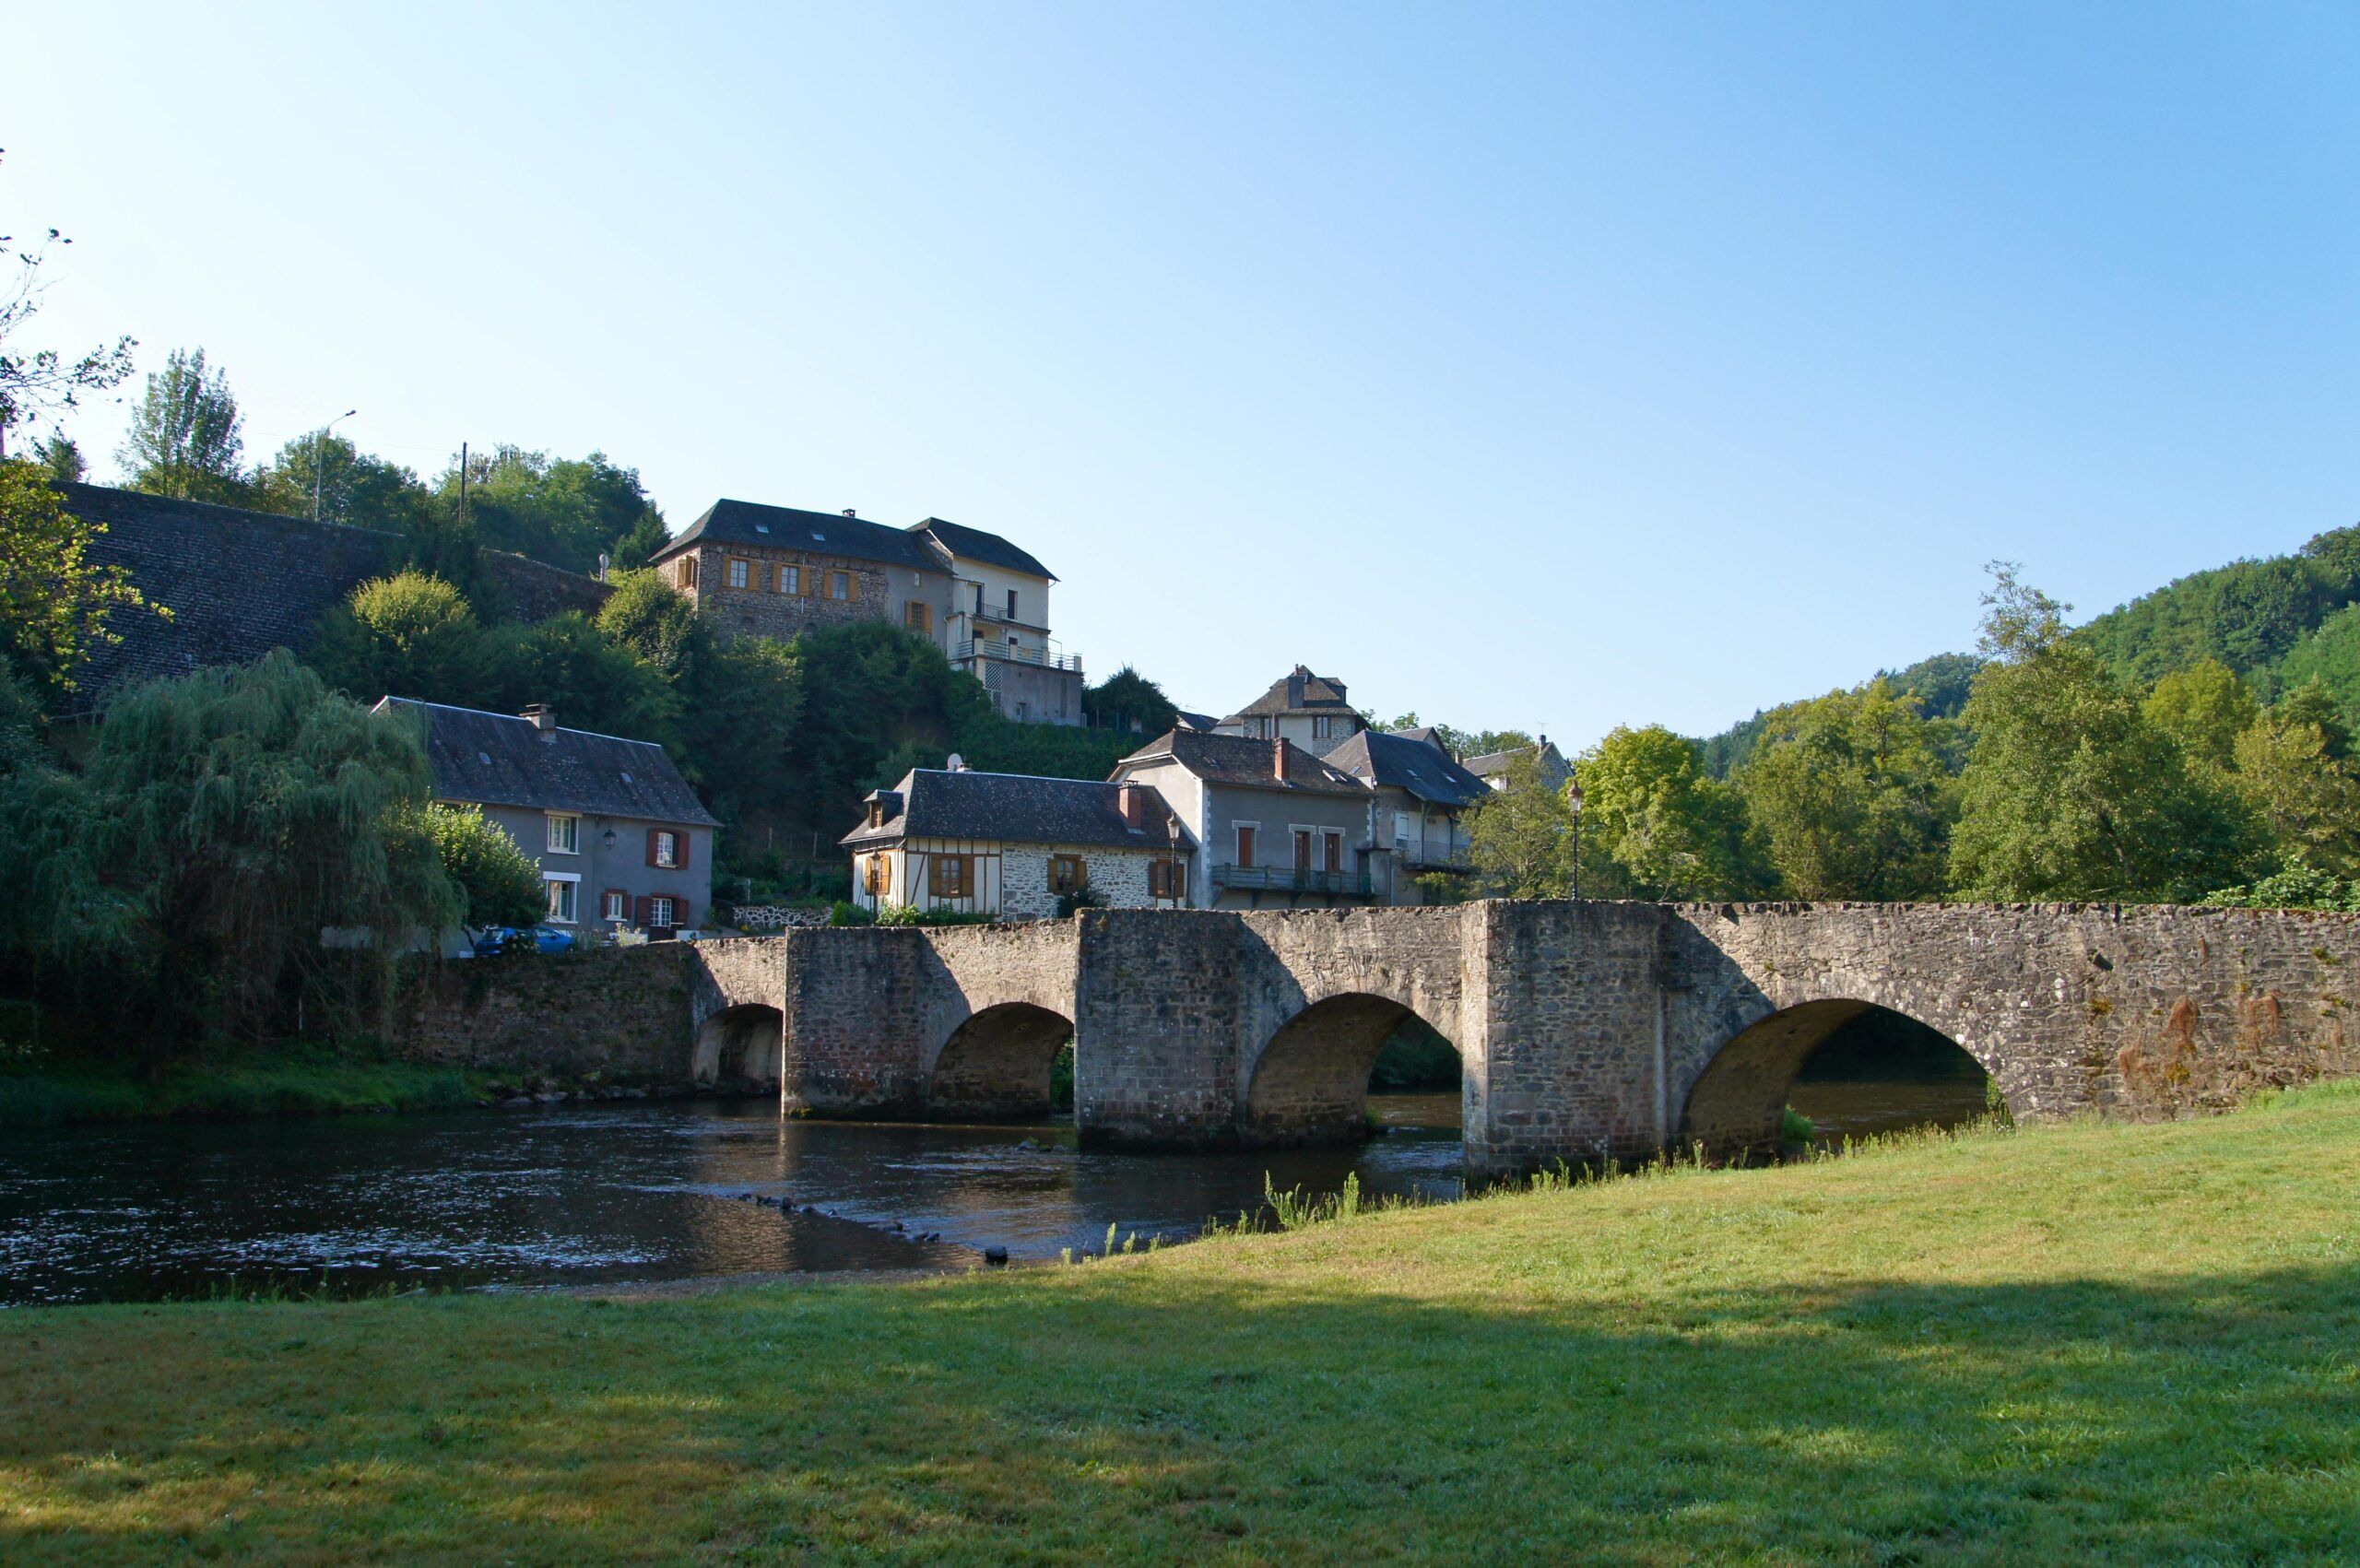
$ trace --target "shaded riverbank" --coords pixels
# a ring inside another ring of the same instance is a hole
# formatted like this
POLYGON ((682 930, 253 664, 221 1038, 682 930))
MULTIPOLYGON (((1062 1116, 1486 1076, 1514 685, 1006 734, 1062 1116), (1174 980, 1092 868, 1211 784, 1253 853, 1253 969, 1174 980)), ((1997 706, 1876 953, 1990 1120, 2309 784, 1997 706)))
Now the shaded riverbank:
POLYGON ((444 1110, 476 1104, 490 1097, 498 1085, 488 1075, 422 1065, 348 1048, 292 1043, 249 1051, 226 1049, 151 1068, 117 1056, 46 1055, 0 1062, 0 1127, 20 1128, 189 1117, 234 1117, 444 1110))

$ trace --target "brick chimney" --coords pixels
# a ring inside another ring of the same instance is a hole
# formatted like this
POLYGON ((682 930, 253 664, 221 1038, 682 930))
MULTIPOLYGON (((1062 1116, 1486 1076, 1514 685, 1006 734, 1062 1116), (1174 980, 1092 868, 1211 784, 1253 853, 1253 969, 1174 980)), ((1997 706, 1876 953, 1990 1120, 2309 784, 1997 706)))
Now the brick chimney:
POLYGON ((1289 761, 1290 743, 1282 737, 1273 737, 1272 746, 1273 778, 1282 782, 1290 778, 1289 761))
POLYGON ((537 730, 546 734, 553 731, 558 727, 553 707, 547 704, 534 703, 522 710, 520 716, 531 722, 537 730))
POLYGON ((1126 780, 1118 785, 1117 794, 1118 809, 1127 825, 1135 829, 1145 829, 1148 811, 1148 791, 1146 786, 1126 780))

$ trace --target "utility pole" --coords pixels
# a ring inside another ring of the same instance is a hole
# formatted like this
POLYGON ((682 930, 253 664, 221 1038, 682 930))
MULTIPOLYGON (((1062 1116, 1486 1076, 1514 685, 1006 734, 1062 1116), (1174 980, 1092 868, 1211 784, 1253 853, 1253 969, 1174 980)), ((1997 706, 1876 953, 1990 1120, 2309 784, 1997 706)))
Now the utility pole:
POLYGON ((466 524, 467 489, 468 480, 468 444, 463 441, 458 504, 458 525, 460 532, 464 535, 466 524))
POLYGON ((328 421, 314 438, 314 504, 313 522, 318 523, 322 517, 322 507, 324 441, 336 423, 353 416, 358 410, 349 409, 328 421))

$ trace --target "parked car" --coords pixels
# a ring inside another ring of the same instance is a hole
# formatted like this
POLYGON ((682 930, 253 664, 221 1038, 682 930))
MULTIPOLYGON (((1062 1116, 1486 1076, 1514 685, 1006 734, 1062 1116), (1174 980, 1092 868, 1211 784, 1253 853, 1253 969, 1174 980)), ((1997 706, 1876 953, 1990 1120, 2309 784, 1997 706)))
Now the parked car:
POLYGON ((486 956, 522 949, 527 946, 541 953, 567 952, 576 946, 574 933, 546 925, 527 928, 506 926, 489 927, 477 934, 472 941, 476 954, 486 956))

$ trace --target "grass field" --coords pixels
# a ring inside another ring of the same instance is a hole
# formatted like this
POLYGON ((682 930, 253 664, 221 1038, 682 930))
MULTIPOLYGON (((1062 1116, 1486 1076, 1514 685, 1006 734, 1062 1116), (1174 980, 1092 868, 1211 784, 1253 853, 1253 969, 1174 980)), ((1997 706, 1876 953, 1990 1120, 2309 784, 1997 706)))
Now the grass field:
POLYGON ((450 1297, 358 1303, 36 1309, 0 1314, 0 1562, 587 1562, 606 1561, 1736 1562, 2329 1562, 2360 1558, 2360 1086, 2313 1090, 2217 1120, 1971 1133, 1781 1170, 1680 1173, 1411 1211, 1079 1266, 909 1284, 787 1286, 657 1300, 450 1297))
POLYGON ((367 1111, 442 1109, 474 1104, 486 1091, 484 1075, 409 1063, 363 1049, 292 1043, 262 1049, 218 1047, 204 1056, 142 1072, 135 1062, 119 1055, 60 1055, 0 1059, 0 1127, 163 1117, 327 1114, 367 1111))

